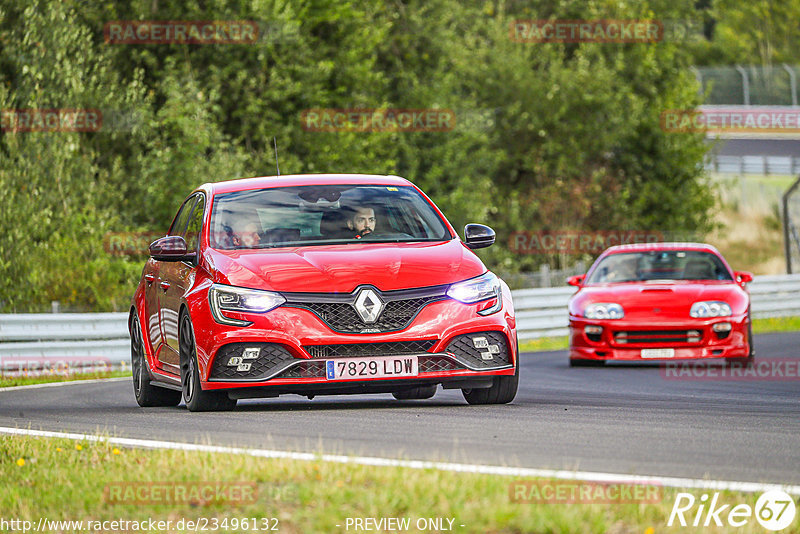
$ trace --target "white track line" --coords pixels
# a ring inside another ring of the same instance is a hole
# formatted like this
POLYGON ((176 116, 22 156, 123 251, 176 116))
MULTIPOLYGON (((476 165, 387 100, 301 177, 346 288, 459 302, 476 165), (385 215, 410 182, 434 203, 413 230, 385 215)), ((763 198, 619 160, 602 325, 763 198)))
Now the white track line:
POLYGON ((130 375, 125 377, 119 377, 96 379, 81 379, 69 381, 50 382, 46 383, 5 387, 0 387, 0 393, 8 391, 54 387, 77 384, 82 384, 104 382, 111 382, 131 380, 130 375))
POLYGON ((794 495, 800 495, 800 486, 792 485, 696 479, 643 475, 628 475, 616 473, 590 472, 525 468, 412 460, 402 460, 374 457, 321 454, 193 444, 179 442, 111 437, 83 434, 0 427, 0 434, 20 435, 99 442, 138 448, 167 449, 243 455, 268 458, 279 458, 306 461, 321 461, 345 464, 413 468, 411 469, 433 469, 445 471, 520 477, 536 477, 599 482, 658 485, 678 488, 708 490, 726 490, 748 492, 763 492, 775 489, 780 489, 794 495))

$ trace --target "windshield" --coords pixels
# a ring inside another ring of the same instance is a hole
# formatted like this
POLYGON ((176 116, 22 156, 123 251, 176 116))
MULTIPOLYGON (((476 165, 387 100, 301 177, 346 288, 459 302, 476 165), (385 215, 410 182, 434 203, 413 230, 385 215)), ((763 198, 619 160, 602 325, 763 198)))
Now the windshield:
POLYGON ((215 196, 211 221, 210 244, 215 249, 242 249, 305 245, 365 242, 405 242, 450 240, 452 236, 444 222, 426 200, 412 186, 384 186, 326 185, 271 188, 227 193, 215 196))
POLYGON ((678 250, 610 254, 602 259, 593 271, 586 283, 593 284, 658 280, 713 280, 732 281, 732 276, 721 260, 716 255, 700 251, 678 250))

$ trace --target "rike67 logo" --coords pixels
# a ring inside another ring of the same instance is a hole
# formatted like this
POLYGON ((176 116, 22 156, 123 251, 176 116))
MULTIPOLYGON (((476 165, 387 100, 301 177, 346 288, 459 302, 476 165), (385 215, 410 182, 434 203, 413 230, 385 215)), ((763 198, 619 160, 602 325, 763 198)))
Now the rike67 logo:
POLYGON ((715 492, 709 501, 709 494, 703 494, 698 500, 690 493, 678 493, 667 523, 668 527, 674 525, 676 520, 680 526, 706 527, 713 526, 723 527, 726 522, 729 527, 743 527, 754 517, 761 526, 770 531, 780 531, 791 525, 795 518, 796 512, 796 506, 793 498, 787 493, 781 490, 771 490, 762 494, 758 499, 754 508, 746 504, 740 504, 733 506, 729 504, 721 504, 719 500, 720 492, 715 492))

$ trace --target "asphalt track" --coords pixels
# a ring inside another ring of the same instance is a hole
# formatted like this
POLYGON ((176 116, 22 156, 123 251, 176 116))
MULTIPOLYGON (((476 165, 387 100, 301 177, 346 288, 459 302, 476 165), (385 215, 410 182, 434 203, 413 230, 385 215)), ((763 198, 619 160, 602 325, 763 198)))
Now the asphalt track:
MULTIPOLYGON (((796 364, 800 362, 800 333, 756 335, 757 354, 761 361, 790 360, 789 380, 720 379, 692 380, 679 376, 668 379, 658 364, 608 366, 604 368, 568 368, 565 351, 523 354, 519 395, 512 404, 503 406, 467 406, 459 391, 439 391, 432 400, 398 402, 388 395, 303 398, 295 396, 241 401, 235 411, 224 413, 190 413, 183 407, 141 409, 136 405, 129 380, 0 391, 0 426, 87 433, 101 432, 123 437, 219 445, 538 468, 789 484, 800 484, 800 386, 796 364)), ((724 367, 711 365, 720 374, 724 367)))

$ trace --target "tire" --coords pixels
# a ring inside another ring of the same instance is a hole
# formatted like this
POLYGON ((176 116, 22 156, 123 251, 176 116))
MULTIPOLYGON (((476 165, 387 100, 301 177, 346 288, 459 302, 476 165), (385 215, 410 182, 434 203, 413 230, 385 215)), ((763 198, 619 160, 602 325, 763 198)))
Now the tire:
POLYGON ((437 384, 426 386, 419 386, 391 393, 396 400, 422 400, 431 398, 436 394, 437 388, 437 384))
POLYGON ((177 406, 181 400, 181 392, 151 385, 143 342, 142 332, 138 316, 134 313, 131 323, 131 365, 132 369, 134 394, 139 407, 154 407, 177 406))
POLYGON ((744 358, 726 358, 726 365, 737 366, 741 365, 746 368, 750 368, 753 366, 755 359, 755 353, 752 329, 752 321, 748 325, 747 339, 748 343, 748 356, 744 358))
POLYGON ((601 367, 607 364, 605 360, 579 359, 575 359, 569 358, 569 367, 601 367))
MULTIPOLYGON (((518 356, 517 360, 515 373, 511 376, 500 376, 494 377, 493 384, 490 388, 470 389, 462 389, 462 393, 466 401, 471 405, 500 404, 506 404, 512 401, 515 397, 518 389, 520 366, 518 356)), ((518 349, 516 354, 519 355, 518 349)))
POLYGON ((207 411, 224 411, 231 410, 237 405, 237 400, 229 398, 225 392, 211 391, 202 391, 197 362, 195 338, 191 321, 188 312, 181 315, 179 334, 180 360, 182 395, 187 408, 192 412, 207 411))

